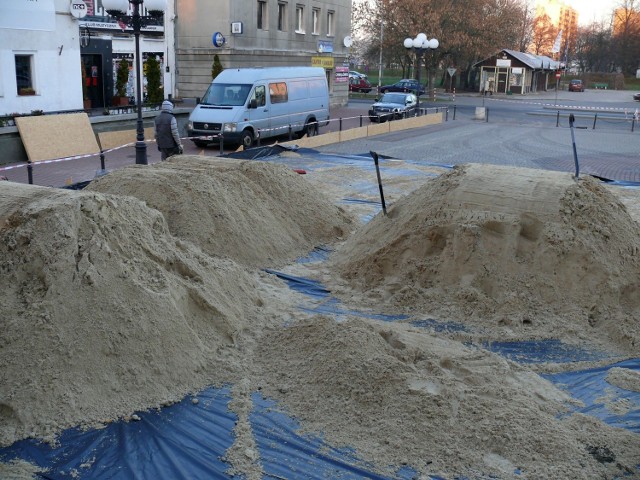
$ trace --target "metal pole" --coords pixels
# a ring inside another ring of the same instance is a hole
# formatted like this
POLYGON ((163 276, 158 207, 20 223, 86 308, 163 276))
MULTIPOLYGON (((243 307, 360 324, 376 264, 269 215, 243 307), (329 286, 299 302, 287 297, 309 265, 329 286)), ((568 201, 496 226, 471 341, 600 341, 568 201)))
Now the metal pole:
POLYGON ((387 214, 383 191, 383 189, 381 179, 379 168, 378 158, 378 154, 376 152, 370 151, 370 153, 372 156, 374 160, 378 182, 382 208, 384 215, 386 215, 387 214))
POLYGON ((136 94, 137 114, 136 143, 135 147, 136 153, 136 164, 147 165, 147 147, 144 138, 144 130, 142 116, 141 72, 140 41, 139 39, 141 30, 141 19, 139 11, 141 0, 137 0, 132 2, 134 6, 134 10, 132 20, 132 26, 134 30, 136 57, 136 94))
POLYGON ((416 107, 417 107, 418 116, 421 116, 420 103, 420 96, 421 84, 420 80, 422 57, 423 49, 420 48, 416 49, 417 65, 417 81, 418 85, 417 96, 417 103, 416 107))
POLYGON ((575 178, 578 179, 579 177, 579 164, 577 155, 577 151, 575 142, 574 129, 574 124, 575 118, 573 114, 570 114, 569 119, 572 141, 574 159, 575 167, 575 178))
POLYGON ((380 91, 382 75, 383 49, 383 27, 384 23, 381 19, 380 39, 380 43, 379 64, 378 86, 378 92, 380 91))

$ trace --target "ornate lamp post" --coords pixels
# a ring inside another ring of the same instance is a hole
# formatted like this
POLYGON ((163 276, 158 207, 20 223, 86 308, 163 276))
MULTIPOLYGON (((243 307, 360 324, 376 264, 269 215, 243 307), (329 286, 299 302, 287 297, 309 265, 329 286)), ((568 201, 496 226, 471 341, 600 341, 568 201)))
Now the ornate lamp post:
POLYGON ((136 164, 148 165, 147 156, 147 148, 144 138, 144 130, 142 116, 141 73, 140 36, 141 28, 157 21, 163 14, 166 7, 166 0, 102 0, 103 6, 109 15, 113 16, 127 25, 133 28, 135 39, 136 77, 136 104, 137 114, 136 143, 135 147, 136 151, 136 164), (128 15, 129 4, 133 4, 133 11, 132 15, 128 15), (142 8, 146 8, 148 16, 141 15, 142 8))
MULTIPOLYGON (((420 78, 423 54, 429 50, 438 48, 439 42, 436 38, 428 40, 426 35, 423 33, 419 33, 414 39, 406 38, 403 43, 405 48, 409 51, 413 50, 415 53, 417 61, 417 72, 416 77, 419 87, 417 98, 417 106, 418 116, 421 112, 420 107, 420 78)), ((431 84, 427 78, 430 87, 431 84)))

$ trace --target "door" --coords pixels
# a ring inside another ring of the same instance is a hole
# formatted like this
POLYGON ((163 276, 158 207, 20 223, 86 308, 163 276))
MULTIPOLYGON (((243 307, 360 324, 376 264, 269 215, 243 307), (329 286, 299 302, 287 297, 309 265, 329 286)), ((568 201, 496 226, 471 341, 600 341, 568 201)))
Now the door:
POLYGON ((102 56, 94 54, 82 54, 81 57, 82 63, 82 67, 84 71, 83 79, 84 83, 83 88, 83 96, 90 101, 90 108, 102 108, 105 106, 102 64, 102 56))
POLYGON ((269 107, 266 101, 266 87, 263 83, 262 85, 255 85, 249 96, 247 107, 254 99, 256 102, 256 108, 247 108, 247 116, 249 120, 255 128, 256 132, 260 130, 261 139, 270 136, 269 127, 270 129, 270 116, 269 107))
POLYGON ((507 89, 507 73, 505 72, 499 72, 498 77, 498 79, 497 92, 502 93, 506 93, 507 89))

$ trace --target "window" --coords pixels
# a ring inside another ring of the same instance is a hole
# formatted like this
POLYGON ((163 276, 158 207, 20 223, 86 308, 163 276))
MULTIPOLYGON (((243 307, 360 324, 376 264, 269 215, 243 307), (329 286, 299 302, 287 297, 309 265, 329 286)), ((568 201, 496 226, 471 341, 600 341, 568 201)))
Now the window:
POLYGON ((319 24, 320 10, 316 8, 315 7, 312 11, 312 34, 317 35, 320 33, 319 30, 319 24))
POLYGON ((278 82, 276 83, 270 83, 269 86, 270 103, 273 104, 280 103, 284 103, 288 101, 288 97, 287 86, 285 82, 278 82))
POLYGON ((278 3, 278 30, 282 31, 286 31, 286 10, 287 4, 285 3, 278 3))
POLYGON ((333 36, 334 34, 334 12, 330 10, 327 14, 327 36, 333 36))
POLYGON ((300 5, 296 5, 296 26, 295 31, 298 33, 303 33, 305 32, 304 25, 304 7, 300 5))
POLYGON ((267 2, 264 0, 258 0, 257 5, 257 29, 261 29, 266 30, 267 28, 267 2))
POLYGON ((250 100, 250 101, 255 100, 256 100, 256 107, 261 107, 265 106, 266 102, 266 96, 265 92, 266 90, 264 85, 260 85, 255 87, 255 89, 250 100))
POLYGON ((15 55, 16 81, 17 85, 17 93, 20 95, 29 95, 35 93, 33 78, 33 55, 27 55, 21 54, 19 55, 15 55))

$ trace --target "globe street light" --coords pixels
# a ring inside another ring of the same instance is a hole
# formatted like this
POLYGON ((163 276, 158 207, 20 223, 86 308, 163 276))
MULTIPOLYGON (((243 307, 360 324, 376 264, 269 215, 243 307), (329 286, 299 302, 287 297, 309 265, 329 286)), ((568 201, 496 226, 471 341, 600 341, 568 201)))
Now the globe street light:
MULTIPOLYGON (((417 72, 416 79, 418 83, 417 102, 417 106, 418 116, 421 113, 420 108, 420 79, 422 60, 423 54, 429 50, 436 49, 439 45, 439 41, 434 38, 429 41, 424 33, 419 33, 414 39, 406 38, 403 43, 405 48, 409 51, 413 50, 415 52, 417 63, 417 72)), ((427 80, 430 86, 429 78, 427 80)))
POLYGON ((141 28, 155 22, 162 17, 163 13, 166 8, 166 0, 102 0, 103 6, 107 13, 127 25, 133 28, 135 39, 136 77, 136 104, 137 114, 136 143, 135 147, 136 151, 136 164, 148 165, 147 156, 147 148, 144 138, 144 130, 142 116, 141 75, 140 36, 141 28), (129 4, 133 4, 133 11, 132 15, 127 15, 129 4), (148 16, 141 15, 142 8, 146 8, 148 16))

